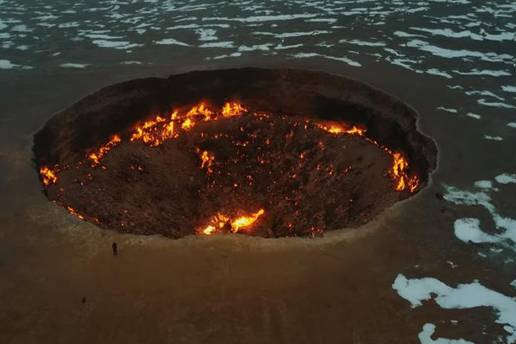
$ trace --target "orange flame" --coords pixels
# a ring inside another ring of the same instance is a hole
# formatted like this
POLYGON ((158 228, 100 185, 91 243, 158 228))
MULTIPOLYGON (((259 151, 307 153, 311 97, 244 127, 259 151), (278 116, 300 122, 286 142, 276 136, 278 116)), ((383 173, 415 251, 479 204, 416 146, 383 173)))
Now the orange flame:
POLYGON ((231 222, 231 232, 236 233, 240 231, 240 229, 246 228, 254 224, 260 216, 261 216, 265 213, 264 209, 261 209, 256 212, 248 216, 241 216, 235 219, 231 222))
POLYGON ((387 149, 384 149, 392 155, 393 160, 393 164, 391 168, 390 173, 395 182, 395 191, 403 191, 407 190, 411 192, 415 191, 419 185, 419 179, 417 176, 409 177, 406 171, 409 165, 405 157, 399 152, 394 152, 394 153, 387 149))
POLYGON ((211 235, 224 230, 224 228, 233 233, 236 233, 244 229, 247 229, 251 226, 265 213, 265 209, 259 209, 258 211, 249 215, 232 218, 222 213, 218 213, 210 219, 209 223, 204 227, 198 230, 199 233, 206 235, 211 235))
POLYGON ((353 125, 349 127, 342 123, 338 122, 319 122, 321 123, 317 123, 317 126, 323 130, 324 130, 332 134, 339 134, 343 133, 353 135, 357 135, 362 136, 366 133, 366 129, 353 125))
POLYGON ((145 122, 141 125, 137 126, 130 139, 133 142, 139 140, 153 147, 158 146, 166 140, 174 137, 177 135, 175 131, 175 125, 174 121, 176 120, 178 114, 175 110, 170 116, 170 120, 167 120, 159 115, 158 114, 155 118, 145 122))
POLYGON ((47 186, 51 184, 56 183, 58 179, 57 174, 57 172, 47 167, 41 167, 39 171, 44 185, 47 186))
POLYGON ((179 137, 179 133, 178 129, 185 131, 192 129, 199 121, 209 121, 218 119, 217 113, 223 117, 229 117, 241 115, 246 109, 240 104, 236 102, 226 102, 218 113, 212 110, 203 103, 193 106, 190 110, 180 115, 178 111, 174 111, 168 120, 158 115, 154 118, 136 126, 130 140, 133 141, 141 141, 153 147, 159 146, 166 140, 179 137))
POLYGON ((75 209, 70 206, 68 206, 66 207, 69 213, 73 215, 82 220, 85 220, 84 216, 82 215, 75 209))
POLYGON ((201 169, 206 167, 208 173, 212 173, 213 171, 211 167, 215 158, 214 155, 205 150, 205 151, 202 152, 200 156, 201 162, 201 169))
POLYGON ((118 145, 121 141, 121 140, 120 136, 116 135, 114 135, 110 140, 109 142, 102 146, 95 152, 90 153, 87 158, 91 160, 91 166, 96 166, 100 164, 100 162, 105 155, 113 148, 118 145))
POLYGON ((247 111, 240 103, 234 102, 226 102, 223 107, 222 110, 222 116, 225 117, 229 117, 238 116, 242 114, 243 112, 247 111))
POLYGON ((196 115, 200 115, 204 116, 204 120, 209 120, 214 114, 214 112, 207 107, 204 103, 200 103, 199 105, 193 106, 185 116, 186 118, 190 118, 196 116, 196 115))

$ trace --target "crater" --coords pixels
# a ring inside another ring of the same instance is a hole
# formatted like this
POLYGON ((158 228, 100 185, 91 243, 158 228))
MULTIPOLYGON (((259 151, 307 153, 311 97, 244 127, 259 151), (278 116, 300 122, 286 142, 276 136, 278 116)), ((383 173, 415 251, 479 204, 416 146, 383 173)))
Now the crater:
POLYGON ((34 156, 43 190, 48 199, 78 218, 95 224, 102 228, 137 234, 160 234, 174 239, 189 235, 211 235, 235 233, 267 237, 304 236, 321 236, 328 231, 363 225, 388 207, 419 192, 426 184, 436 165, 437 150, 433 141, 417 130, 415 110, 398 99, 363 83, 340 76, 306 70, 243 68, 193 72, 162 78, 138 79, 103 88, 53 116, 34 137, 34 156))

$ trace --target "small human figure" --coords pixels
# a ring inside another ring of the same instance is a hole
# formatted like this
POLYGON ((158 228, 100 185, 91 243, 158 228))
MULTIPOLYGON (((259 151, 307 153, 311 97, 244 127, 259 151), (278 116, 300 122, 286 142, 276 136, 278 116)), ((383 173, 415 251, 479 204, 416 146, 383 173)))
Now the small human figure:
POLYGON ((117 243, 115 242, 113 242, 112 247, 112 251, 114 256, 117 256, 118 254, 118 250, 117 243))

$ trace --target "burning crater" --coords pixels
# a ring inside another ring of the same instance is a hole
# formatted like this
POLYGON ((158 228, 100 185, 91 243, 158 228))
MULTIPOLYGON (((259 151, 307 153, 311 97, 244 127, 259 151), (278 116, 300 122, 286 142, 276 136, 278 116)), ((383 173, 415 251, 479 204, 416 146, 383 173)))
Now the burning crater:
POLYGON ((174 238, 192 234, 242 233, 267 237, 322 235, 326 231, 362 225, 387 207, 418 192, 425 184, 436 163, 436 148, 433 141, 418 132, 416 126, 416 113, 402 102, 361 83, 341 77, 311 71, 245 68, 174 75, 166 79, 152 78, 135 80, 104 88, 54 116, 35 137, 34 153, 41 181, 48 199, 65 208, 76 217, 109 229, 140 234, 161 234, 174 238))

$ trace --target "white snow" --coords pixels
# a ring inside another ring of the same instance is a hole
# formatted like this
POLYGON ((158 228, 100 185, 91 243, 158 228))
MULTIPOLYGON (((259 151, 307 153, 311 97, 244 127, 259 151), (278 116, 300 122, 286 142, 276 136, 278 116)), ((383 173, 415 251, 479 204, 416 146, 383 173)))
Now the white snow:
POLYGON ((102 48, 109 48, 123 50, 131 49, 131 48, 143 46, 143 44, 130 43, 129 41, 113 41, 102 39, 97 39, 92 41, 92 43, 102 48))
POLYGON ((513 56, 506 54, 500 54, 492 52, 487 52, 487 53, 462 49, 460 50, 447 49, 432 45, 425 41, 415 39, 406 43, 406 46, 416 48, 422 51, 428 52, 433 55, 439 57, 451 59, 458 58, 462 59, 468 57, 477 58, 483 61, 490 62, 498 62, 511 61, 513 58, 513 56))
MULTIPOLYGON (((412 308, 421 306, 423 301, 433 299, 441 308, 448 309, 470 309, 478 307, 489 307, 493 309, 497 318, 496 323, 507 326, 507 343, 513 343, 516 339, 516 299, 509 297, 498 292, 487 288, 477 281, 465 284, 460 284, 455 288, 449 286, 435 278, 408 279, 402 274, 398 274, 392 286, 402 298, 406 299, 410 303, 412 308)), ((426 331, 424 329, 424 339, 428 333, 433 332, 431 327, 427 327, 426 331)))
POLYGON ((492 181, 488 180, 478 180, 480 181, 476 181, 474 184, 476 187, 484 189, 490 189, 494 186, 493 185, 492 181))
POLYGON ((59 67, 66 68, 70 68, 81 69, 85 68, 90 65, 88 64, 70 63, 64 63, 59 65, 61 66, 59 67))
POLYGON ((484 139, 495 141, 503 141, 503 138, 499 136, 495 136, 487 135, 488 134, 484 135, 484 139))
POLYGON ((480 229, 480 221, 475 218, 462 218, 455 221, 454 226, 455 236, 460 240, 466 243, 470 242, 475 243, 495 243, 501 240, 497 236, 491 235, 486 233, 480 229))
POLYGON ((431 338, 435 331, 436 326, 430 323, 426 323, 423 327, 421 332, 418 334, 418 338, 421 344, 475 344, 475 343, 461 339, 454 339, 438 338, 434 340, 431 338))
POLYGON ((506 92, 516 93, 516 86, 505 85, 507 86, 502 86, 502 90, 506 92))
POLYGON ((337 57, 331 56, 315 53, 299 53, 292 55, 293 57, 298 58, 323 57, 321 58, 323 58, 340 61, 354 67, 361 67, 361 64, 346 57, 337 57))
POLYGON ((473 113, 469 112, 465 115, 467 116, 478 120, 479 119, 481 118, 481 115, 480 115, 473 113))
POLYGON ((182 42, 172 38, 166 38, 158 41, 155 41, 156 44, 163 45, 173 45, 186 46, 186 47, 190 46, 189 44, 182 42))
POLYGON ((210 42, 201 44, 199 47, 204 48, 234 48, 234 43, 231 41, 224 41, 220 42, 210 42))
POLYGON ((516 174, 501 174, 497 176, 496 175, 495 179, 497 183, 503 184, 516 183, 516 174))
POLYGON ((477 76, 491 76, 495 77, 502 76, 509 76, 512 74, 503 70, 484 70, 472 69, 471 71, 465 72, 464 72, 456 70, 452 71, 460 75, 477 76))
POLYGON ((0 69, 11 69, 17 67, 19 66, 17 65, 12 63, 8 60, 2 59, 0 59, 0 69))
MULTIPOLYGON (((511 248, 516 250, 516 223, 516 219, 501 216, 497 211, 496 207, 493 205, 492 200, 486 189, 476 192, 464 191, 447 185, 444 197, 446 200, 455 204, 472 206, 477 205, 484 207, 490 214, 495 224, 496 229, 500 231, 496 236, 500 242, 508 240, 513 242, 511 248)), ((481 238, 488 239, 488 242, 496 242, 489 237, 484 236, 480 231, 478 220, 471 220, 460 219, 455 222, 460 227, 455 227, 456 233, 458 228, 458 238, 473 242, 478 242, 481 238), (477 241, 467 240, 475 237, 477 241)), ((495 180, 501 184, 513 183, 516 176, 512 175, 504 174, 496 177, 495 180)))
POLYGON ((440 110, 452 113, 457 113, 458 111, 457 109, 442 107, 444 106, 440 106, 436 108, 439 110, 440 110))
POLYGON ((452 77, 451 75, 443 71, 441 71, 435 68, 431 68, 431 69, 426 70, 427 75, 428 74, 445 77, 446 78, 451 79, 452 77))
POLYGON ((204 21, 209 21, 213 20, 220 21, 218 20, 227 21, 235 21, 245 23, 259 23, 273 21, 282 21, 299 19, 312 18, 316 17, 316 14, 286 14, 284 15, 274 15, 258 16, 254 16, 242 18, 216 17, 205 17, 201 19, 204 21))

